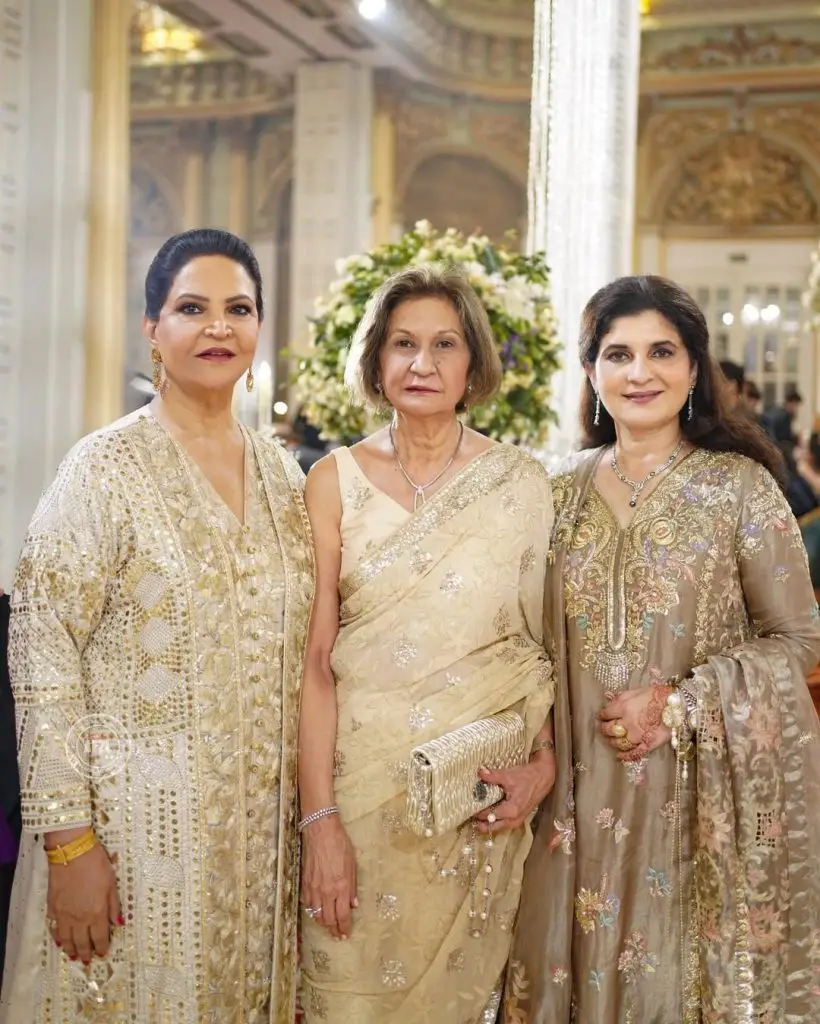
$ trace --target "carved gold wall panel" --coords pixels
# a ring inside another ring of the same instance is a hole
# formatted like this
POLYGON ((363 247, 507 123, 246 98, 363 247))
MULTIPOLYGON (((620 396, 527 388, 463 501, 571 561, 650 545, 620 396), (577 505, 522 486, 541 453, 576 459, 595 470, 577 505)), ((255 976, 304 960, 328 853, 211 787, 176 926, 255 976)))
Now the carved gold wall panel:
POLYGON ((742 102, 728 96, 686 101, 659 100, 642 112, 638 168, 638 223, 668 230, 707 230, 733 234, 779 232, 804 233, 815 229, 820 213, 820 100, 772 96, 751 96, 742 102))

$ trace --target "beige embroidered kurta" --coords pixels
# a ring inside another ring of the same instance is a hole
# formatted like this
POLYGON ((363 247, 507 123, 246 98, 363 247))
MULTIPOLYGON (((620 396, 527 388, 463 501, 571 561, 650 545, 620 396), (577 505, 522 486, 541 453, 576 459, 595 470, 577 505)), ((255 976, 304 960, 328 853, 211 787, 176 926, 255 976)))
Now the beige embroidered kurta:
POLYGON ((505 1000, 505 1024, 779 1024, 820 1019, 820 881, 816 867, 820 841, 820 736, 804 676, 820 658, 820 627, 800 534, 780 490, 763 468, 740 456, 694 450, 640 503, 629 528, 621 529, 592 481, 597 453, 584 453, 577 467, 555 478, 555 564, 548 579, 549 620, 560 678, 554 707, 559 769, 555 790, 545 806, 528 863, 505 1000), (693 669, 701 707, 696 759, 677 799, 672 747, 663 747, 636 764, 621 764, 599 731, 596 714, 612 692, 685 676, 693 669))
POLYGON ((313 585, 312 556, 299 468, 278 445, 246 432, 245 523, 237 521, 190 458, 150 414, 142 412, 85 439, 68 455, 33 519, 14 583, 9 662, 18 710, 24 838, 16 881, 0 1020, 5 1024, 260 1024, 292 1024, 294 1014, 297 866, 294 820, 296 738, 302 651, 313 585), (90 822, 115 861, 126 927, 116 930, 110 955, 86 967, 62 955, 47 934, 45 904, 47 873, 40 833, 90 822))
POLYGON ((530 741, 543 725, 551 704, 552 674, 541 641, 545 562, 552 517, 550 487, 543 467, 517 449, 499 444, 476 458, 414 514, 408 512, 369 482, 347 450, 336 453, 343 504, 340 632, 332 656, 339 707, 336 798, 357 856, 359 902, 348 942, 334 942, 321 927, 305 919, 303 933, 304 968, 302 1002, 308 1024, 492 1024, 495 1020, 525 859, 531 840, 529 827, 495 836, 490 875, 485 873, 487 849, 481 841, 475 893, 469 892, 469 826, 433 839, 418 838, 405 828, 407 764, 413 747, 461 726, 508 708, 517 708, 525 718, 530 741))

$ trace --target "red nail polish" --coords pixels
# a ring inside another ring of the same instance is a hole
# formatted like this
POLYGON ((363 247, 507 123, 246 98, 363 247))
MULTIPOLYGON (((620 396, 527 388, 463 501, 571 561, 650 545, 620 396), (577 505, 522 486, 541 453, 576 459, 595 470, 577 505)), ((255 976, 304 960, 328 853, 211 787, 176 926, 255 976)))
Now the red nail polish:
POLYGON ((82 961, 82 962, 85 967, 87 967, 90 965, 90 961, 84 961, 86 960, 82 961))
POLYGON ((70 960, 75 961, 77 960, 77 958, 76 954, 70 956, 70 960))
POLYGON ((61 948, 61 943, 59 940, 55 939, 55 943, 58 948, 61 948))
POLYGON ((119 926, 123 926, 125 925, 125 921, 124 917, 121 913, 118 917, 117 922, 119 926))

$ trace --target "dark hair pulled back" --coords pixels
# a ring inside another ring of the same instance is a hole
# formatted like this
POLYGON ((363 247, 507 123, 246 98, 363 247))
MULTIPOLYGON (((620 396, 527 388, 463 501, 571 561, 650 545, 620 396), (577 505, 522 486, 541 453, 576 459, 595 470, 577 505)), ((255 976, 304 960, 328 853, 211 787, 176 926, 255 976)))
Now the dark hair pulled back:
MULTIPOLYGON (((693 416, 689 420, 686 405, 681 409, 680 422, 683 435, 696 446, 716 452, 735 452, 746 456, 764 466, 781 484, 784 478, 783 459, 778 449, 749 416, 729 410, 721 388, 720 373, 709 351, 709 331, 704 315, 692 297, 675 283, 662 277, 640 275, 619 278, 597 291, 588 302, 582 315, 580 342, 580 359, 586 369, 596 362, 602 341, 619 318, 655 311, 675 328, 697 368, 697 378, 692 398, 693 416)), ((590 381, 584 377, 580 416, 583 448, 590 448, 613 443, 616 436, 614 420, 601 404, 598 425, 594 423, 596 395, 590 381)))
POLYGON ((145 278, 145 316, 152 321, 157 321, 175 280, 180 271, 194 259, 205 256, 223 256, 242 266, 254 283, 256 311, 259 321, 263 319, 263 302, 261 274, 256 257, 247 242, 227 231, 208 228, 197 228, 172 236, 161 247, 153 259, 145 278))

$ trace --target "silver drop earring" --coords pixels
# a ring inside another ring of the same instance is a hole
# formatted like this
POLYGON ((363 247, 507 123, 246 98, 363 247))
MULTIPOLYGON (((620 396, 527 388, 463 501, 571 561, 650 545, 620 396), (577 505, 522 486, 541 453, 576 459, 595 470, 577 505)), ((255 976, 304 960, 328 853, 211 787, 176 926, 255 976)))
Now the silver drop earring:
POLYGON ((595 405, 594 418, 593 422, 596 427, 600 424, 600 414, 601 402, 599 393, 596 390, 596 400, 595 405))
POLYGON ((692 384, 689 389, 688 402, 688 408, 687 417, 688 421, 691 421, 693 417, 693 400, 694 384, 692 384))

